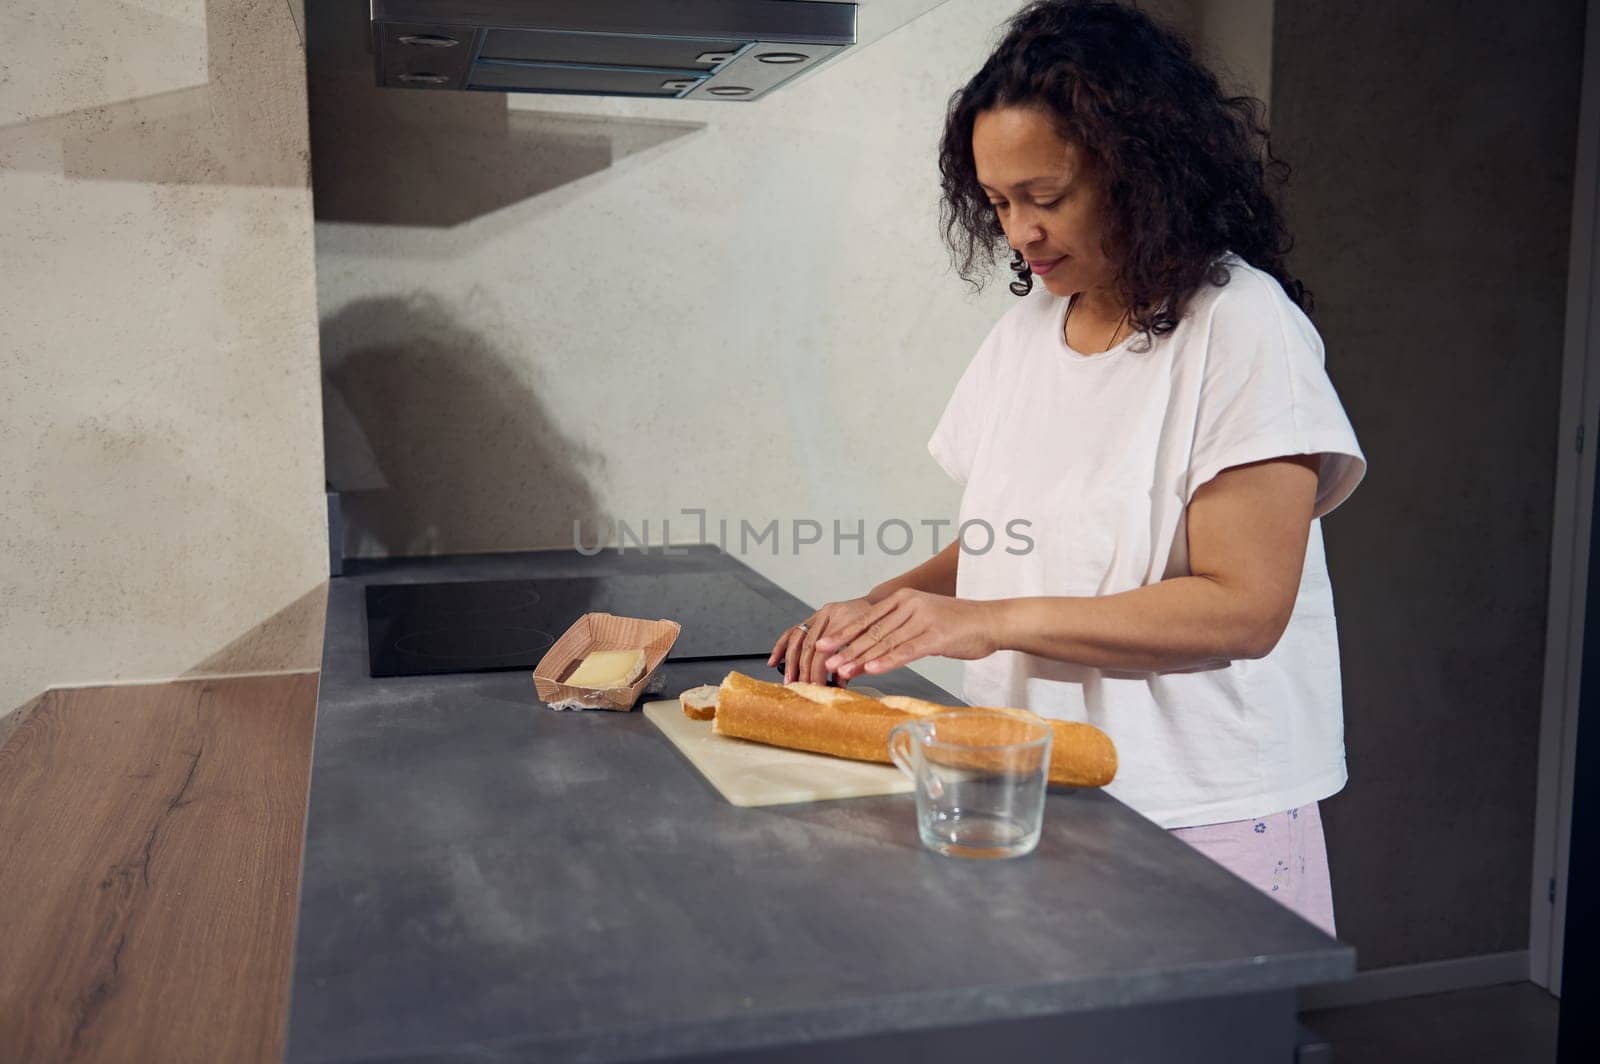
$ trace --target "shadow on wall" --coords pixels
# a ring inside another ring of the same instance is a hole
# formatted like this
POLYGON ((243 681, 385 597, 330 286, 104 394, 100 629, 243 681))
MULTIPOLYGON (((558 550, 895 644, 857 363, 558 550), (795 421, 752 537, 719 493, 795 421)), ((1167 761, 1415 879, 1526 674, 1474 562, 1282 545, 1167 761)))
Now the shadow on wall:
POLYGON ((507 109, 505 93, 382 88, 376 85, 365 3, 310 4, 306 37, 315 212, 317 221, 449 228, 607 169, 620 160, 705 128, 703 123, 552 115, 507 109))
POLYGON ((345 493, 346 556, 387 557, 436 554, 445 543, 451 553, 571 547, 575 519, 592 529, 598 516, 589 481, 604 471, 604 458, 567 438, 553 421, 539 396, 486 339, 461 325, 438 298, 427 295, 355 301, 321 323, 324 372, 324 430, 330 486, 345 493))
POLYGON ((24 172, 57 173, 77 179, 172 185, 306 186, 308 155, 299 139, 300 121, 294 97, 279 94, 265 107, 260 86, 283 84, 304 38, 317 218, 328 221, 448 227, 604 170, 622 159, 704 128, 702 123, 553 116, 507 109, 504 93, 378 89, 369 44, 366 3, 313 3, 303 32, 296 4, 247 4, 234 0, 207 0, 203 25, 115 0, 83 0, 79 16, 116 44, 118 63, 84 72, 76 99, 123 93, 130 81, 158 90, 0 125, 0 167, 24 172))
POLYGON ((69 18, 94 28, 95 39, 117 50, 102 63, 70 68, 76 100, 127 93, 129 83, 162 90, 0 125, 0 169, 59 174, 76 179, 170 185, 219 185, 304 188, 308 163, 294 96, 260 89, 284 84, 303 37, 295 4, 243 4, 235 0, 206 0, 204 25, 117 0, 82 0, 69 18), (199 77, 200 56, 204 55, 205 83, 170 87, 199 77))
POLYGON ((317 668, 322 656, 328 583, 324 580, 266 619, 258 623, 180 674, 180 678, 231 676, 295 671, 317 668))

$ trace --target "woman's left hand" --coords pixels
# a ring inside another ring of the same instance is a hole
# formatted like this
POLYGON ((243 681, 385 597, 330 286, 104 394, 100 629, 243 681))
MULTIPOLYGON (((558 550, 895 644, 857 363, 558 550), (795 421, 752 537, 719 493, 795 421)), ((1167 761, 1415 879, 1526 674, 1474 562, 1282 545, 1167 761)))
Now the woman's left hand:
POLYGON ((903 588, 889 595, 860 619, 831 629, 816 645, 819 651, 829 654, 824 666, 842 678, 887 672, 929 655, 968 660, 985 657, 998 649, 994 631, 994 602, 965 599, 903 588))

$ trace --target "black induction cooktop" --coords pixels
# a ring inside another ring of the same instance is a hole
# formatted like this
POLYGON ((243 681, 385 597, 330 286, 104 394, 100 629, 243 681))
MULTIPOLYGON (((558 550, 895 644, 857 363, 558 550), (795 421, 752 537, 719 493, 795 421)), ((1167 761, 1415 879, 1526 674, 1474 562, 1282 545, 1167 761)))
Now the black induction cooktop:
POLYGON ((369 585, 366 589, 370 676, 377 677, 532 669, 558 637, 585 612, 603 612, 649 619, 670 618, 683 627, 667 659, 682 660, 767 656, 781 631, 798 619, 735 576, 725 573, 681 573, 675 574, 369 585))

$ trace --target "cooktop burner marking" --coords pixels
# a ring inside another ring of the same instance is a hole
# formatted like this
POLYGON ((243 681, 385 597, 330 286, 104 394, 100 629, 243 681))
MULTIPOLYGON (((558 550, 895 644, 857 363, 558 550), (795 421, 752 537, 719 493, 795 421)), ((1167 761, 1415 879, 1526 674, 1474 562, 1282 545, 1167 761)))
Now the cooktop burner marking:
POLYGON ((401 634, 392 644, 394 651, 411 657, 438 660, 466 660, 482 662, 516 658, 547 649, 556 641, 551 634, 536 629, 509 627, 453 627, 429 629, 401 634))
POLYGON ((419 593, 425 594, 428 612, 471 614, 495 613, 522 609, 536 605, 542 600, 542 594, 525 583, 462 582, 458 587, 449 583, 422 585, 376 585, 369 588, 372 604, 381 607, 396 601, 407 607, 419 593))

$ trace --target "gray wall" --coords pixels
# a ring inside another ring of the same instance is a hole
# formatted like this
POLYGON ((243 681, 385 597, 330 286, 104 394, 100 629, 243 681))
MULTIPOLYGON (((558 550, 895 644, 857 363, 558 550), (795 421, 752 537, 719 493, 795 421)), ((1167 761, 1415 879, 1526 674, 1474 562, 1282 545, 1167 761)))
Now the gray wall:
POLYGON ((1317 296, 1316 322, 1326 339, 1329 366, 1370 460, 1369 478, 1325 529, 1342 639, 1350 785, 1324 807, 1341 935, 1357 946, 1364 969, 1526 948, 1569 222, 1584 14, 1582 0, 1546 0, 1508 8, 1501 3, 1364 0, 1350 3, 1279 3, 1274 33, 1273 122, 1277 149, 1297 167, 1288 206, 1298 245, 1292 263, 1317 296))

